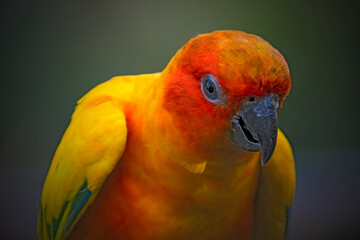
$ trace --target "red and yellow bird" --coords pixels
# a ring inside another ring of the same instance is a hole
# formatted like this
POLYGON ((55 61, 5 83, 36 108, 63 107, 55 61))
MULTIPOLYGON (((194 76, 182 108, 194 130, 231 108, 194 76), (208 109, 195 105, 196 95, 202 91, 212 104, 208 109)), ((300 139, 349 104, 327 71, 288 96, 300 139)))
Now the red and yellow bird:
POLYGON ((163 72, 143 75, 115 77, 96 87, 79 100, 71 121, 56 151, 43 188, 38 225, 39 239, 140 239, 284 239, 287 217, 287 209, 293 199, 295 180, 294 160, 291 148, 286 138, 277 127, 278 111, 289 91, 291 83, 289 69, 282 55, 267 42, 257 36, 237 31, 219 31, 196 36, 177 52, 163 72))

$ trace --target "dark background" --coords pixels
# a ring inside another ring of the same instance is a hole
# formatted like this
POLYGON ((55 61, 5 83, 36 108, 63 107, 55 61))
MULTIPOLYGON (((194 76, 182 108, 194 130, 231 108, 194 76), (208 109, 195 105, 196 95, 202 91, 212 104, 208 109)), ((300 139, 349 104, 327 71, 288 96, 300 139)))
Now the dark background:
POLYGON ((359 8, 350 1, 212 1, 72 1, 14 1, 1 4, 1 58, 0 177, 0 239, 36 239, 36 221, 42 185, 53 154, 68 123, 77 100, 93 87, 115 75, 147 73, 161 71, 176 51, 192 37, 198 34, 224 29, 241 30, 261 36, 281 51, 287 60, 292 74, 292 90, 280 114, 280 126, 288 136, 293 146, 296 159, 297 185, 288 235, 288 239, 354 239, 360 236, 358 228, 360 227, 359 186, 360 181, 359 94, 359 8))

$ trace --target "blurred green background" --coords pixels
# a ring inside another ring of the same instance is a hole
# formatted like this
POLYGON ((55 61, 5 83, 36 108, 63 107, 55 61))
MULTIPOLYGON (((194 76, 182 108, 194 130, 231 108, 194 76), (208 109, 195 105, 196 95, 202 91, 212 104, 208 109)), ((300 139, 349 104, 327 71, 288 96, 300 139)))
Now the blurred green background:
POLYGON ((359 90, 359 9, 349 1, 213 1, 129 1, 12 1, 1 3, 1 59, 0 178, 0 239, 36 239, 35 229, 42 185, 53 154, 68 123, 77 100, 94 86, 116 75, 147 73, 161 71, 176 51, 192 37, 198 34, 224 29, 241 30, 262 36, 281 52, 287 60, 292 74, 292 90, 280 114, 280 126, 288 136, 293 146, 296 159, 297 186, 288 235, 288 239, 342 239, 359 237, 360 217, 360 178, 359 174, 360 164, 359 90))

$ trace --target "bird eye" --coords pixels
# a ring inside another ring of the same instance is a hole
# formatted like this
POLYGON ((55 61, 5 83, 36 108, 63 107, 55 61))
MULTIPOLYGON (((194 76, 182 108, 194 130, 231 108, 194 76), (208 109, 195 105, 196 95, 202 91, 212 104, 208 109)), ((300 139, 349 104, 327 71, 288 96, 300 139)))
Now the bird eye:
POLYGON ((204 76, 201 81, 201 89, 204 95, 207 99, 208 101, 213 102, 217 100, 218 100, 219 94, 219 86, 214 76, 210 74, 204 76))
POLYGON ((211 99, 216 99, 217 97, 217 92, 215 84, 211 79, 206 79, 204 82, 204 86, 205 94, 211 99))

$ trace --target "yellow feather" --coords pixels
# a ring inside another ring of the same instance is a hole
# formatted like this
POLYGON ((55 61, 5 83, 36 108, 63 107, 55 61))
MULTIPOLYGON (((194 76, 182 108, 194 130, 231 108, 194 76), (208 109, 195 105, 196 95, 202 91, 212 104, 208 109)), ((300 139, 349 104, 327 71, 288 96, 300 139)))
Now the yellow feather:
POLYGON ((83 184, 87 181, 87 187, 92 193, 90 198, 85 205, 76 219, 78 219, 95 198, 101 186, 120 158, 125 148, 127 131, 125 117, 121 102, 127 100, 134 89, 133 84, 129 84, 128 80, 135 77, 130 76, 126 77, 117 77, 96 87, 86 95, 78 101, 78 105, 72 117, 71 122, 62 139, 55 154, 44 185, 41 202, 41 211, 42 217, 39 217, 38 230, 39 239, 48 239, 50 234, 51 239, 61 239, 66 235, 65 222, 66 218, 72 206, 71 202, 83 184), (49 224, 51 230, 54 226, 54 220, 58 219, 66 202, 70 202, 67 207, 60 220, 59 229, 55 237, 47 232, 49 224), (117 91, 121 91, 120 95, 117 91))
POLYGON ((256 208, 254 229, 255 239, 284 239, 285 235, 287 220, 287 207, 290 207, 294 195, 295 187, 295 176, 294 159, 291 147, 288 141, 282 131, 278 129, 278 134, 277 145, 274 153, 268 164, 264 166, 260 169, 260 173, 257 193, 255 202, 256 208))

